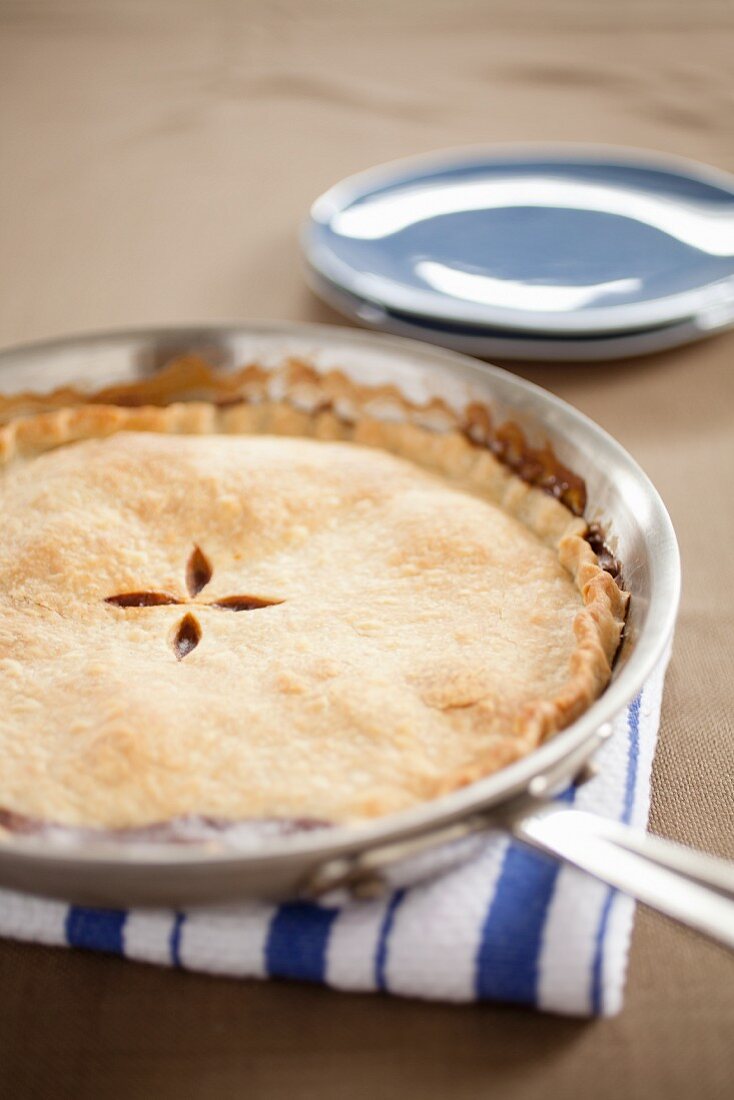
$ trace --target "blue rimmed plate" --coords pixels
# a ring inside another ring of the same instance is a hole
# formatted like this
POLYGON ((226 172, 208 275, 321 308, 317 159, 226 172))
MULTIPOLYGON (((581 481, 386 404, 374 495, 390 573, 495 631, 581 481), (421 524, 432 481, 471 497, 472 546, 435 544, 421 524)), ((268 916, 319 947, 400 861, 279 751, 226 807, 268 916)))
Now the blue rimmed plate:
POLYGON ((504 147, 454 152, 402 161, 348 178, 315 201, 301 239, 308 266, 326 285, 407 324, 433 326, 456 337, 458 327, 492 331, 500 339, 568 338, 599 339, 667 330, 668 347, 678 329, 683 339, 693 339, 734 322, 734 177, 690 162, 635 151, 571 146, 551 149, 504 147))

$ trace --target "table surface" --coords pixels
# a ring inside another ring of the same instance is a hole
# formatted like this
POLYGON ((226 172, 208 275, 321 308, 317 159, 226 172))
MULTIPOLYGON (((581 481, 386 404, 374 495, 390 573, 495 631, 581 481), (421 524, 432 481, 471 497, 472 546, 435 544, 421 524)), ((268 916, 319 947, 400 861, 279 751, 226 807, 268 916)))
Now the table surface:
MULTIPOLYGON (((6 268, 0 311, 0 344, 110 326, 264 318, 339 321, 303 287, 296 233, 310 200, 342 176, 398 156, 476 142, 555 139, 649 146, 732 169, 730 65, 734 8, 714 0, 643 0, 627 5, 587 0, 341 0, 0 0, 1 103, 0 244, 6 268)), ((78 952, 0 943, 0 1094, 18 1097, 344 1097, 552 1097, 724 1097, 733 1080, 734 964, 723 952, 643 911, 634 930, 626 1008, 613 1021, 577 1022, 496 1006, 457 1007, 335 993, 296 984, 244 983, 174 972, 78 952)), ((652 828, 732 858, 734 677, 731 671, 733 609, 734 339, 728 334, 691 348, 611 366, 512 366, 580 407, 622 441, 657 483, 677 525, 684 561, 684 596, 655 766, 652 828)))

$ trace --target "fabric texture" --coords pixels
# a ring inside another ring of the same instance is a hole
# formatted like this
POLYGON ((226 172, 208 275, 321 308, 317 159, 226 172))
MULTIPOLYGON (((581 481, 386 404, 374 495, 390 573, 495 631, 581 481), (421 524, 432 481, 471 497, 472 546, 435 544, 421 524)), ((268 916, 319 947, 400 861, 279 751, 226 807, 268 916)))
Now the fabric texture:
MULTIPOLYGON (((570 1015, 614 1015, 621 1009, 634 907, 632 900, 571 867, 562 866, 500 835, 492 835, 470 861, 428 882, 397 890, 380 902, 354 902, 341 907, 297 901, 276 906, 260 902, 188 911, 91 909, 0 891, 0 935, 22 940, 111 952, 135 960, 240 978, 284 978, 321 982, 338 990, 387 993, 446 1001, 498 1000, 570 1015)), ((665 660, 615 723, 614 733, 597 754, 598 773, 592 780, 559 796, 574 806, 644 828, 649 810, 651 769, 658 729, 665 660)))

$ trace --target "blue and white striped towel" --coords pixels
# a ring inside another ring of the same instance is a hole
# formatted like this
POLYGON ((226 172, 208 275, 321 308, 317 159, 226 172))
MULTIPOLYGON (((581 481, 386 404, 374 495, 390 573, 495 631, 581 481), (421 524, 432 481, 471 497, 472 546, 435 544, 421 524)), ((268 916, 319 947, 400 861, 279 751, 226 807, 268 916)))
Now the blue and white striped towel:
MULTIPOLYGON (((338 990, 375 991, 446 1001, 500 1000, 571 1015, 612 1015, 621 1009, 634 902, 566 865, 562 867, 498 835, 487 839, 476 856, 468 863, 431 882, 395 892, 385 901, 352 903, 341 908, 298 903, 277 906, 258 902, 179 913, 166 910, 97 911, 0 890, 0 935, 21 940, 111 952, 136 960, 235 977, 288 978, 322 982, 338 990)), ((617 722, 614 734, 599 752, 599 775, 567 796, 579 807, 643 827, 647 821, 651 769, 657 735, 665 663, 617 722)))

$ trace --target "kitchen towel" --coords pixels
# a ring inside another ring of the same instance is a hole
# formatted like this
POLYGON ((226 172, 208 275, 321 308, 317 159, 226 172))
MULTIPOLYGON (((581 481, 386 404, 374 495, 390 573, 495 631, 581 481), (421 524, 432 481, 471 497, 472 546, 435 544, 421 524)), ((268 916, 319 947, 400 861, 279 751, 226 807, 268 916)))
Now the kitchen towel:
MULTIPOLYGON (((318 981, 339 990, 375 992, 455 1002, 497 1000, 575 1016, 612 1015, 621 1009, 634 909, 634 901, 571 867, 558 864, 498 834, 487 838, 470 861, 431 881, 396 891, 385 899, 334 906, 296 902, 278 905, 257 902, 188 911, 91 909, 0 890, 0 935, 26 941, 111 952, 135 960, 238 978, 282 978, 318 981)), ((650 778, 658 728, 666 659, 614 724, 614 733, 597 754, 598 775, 563 796, 578 807, 644 828, 649 810, 650 778)))

